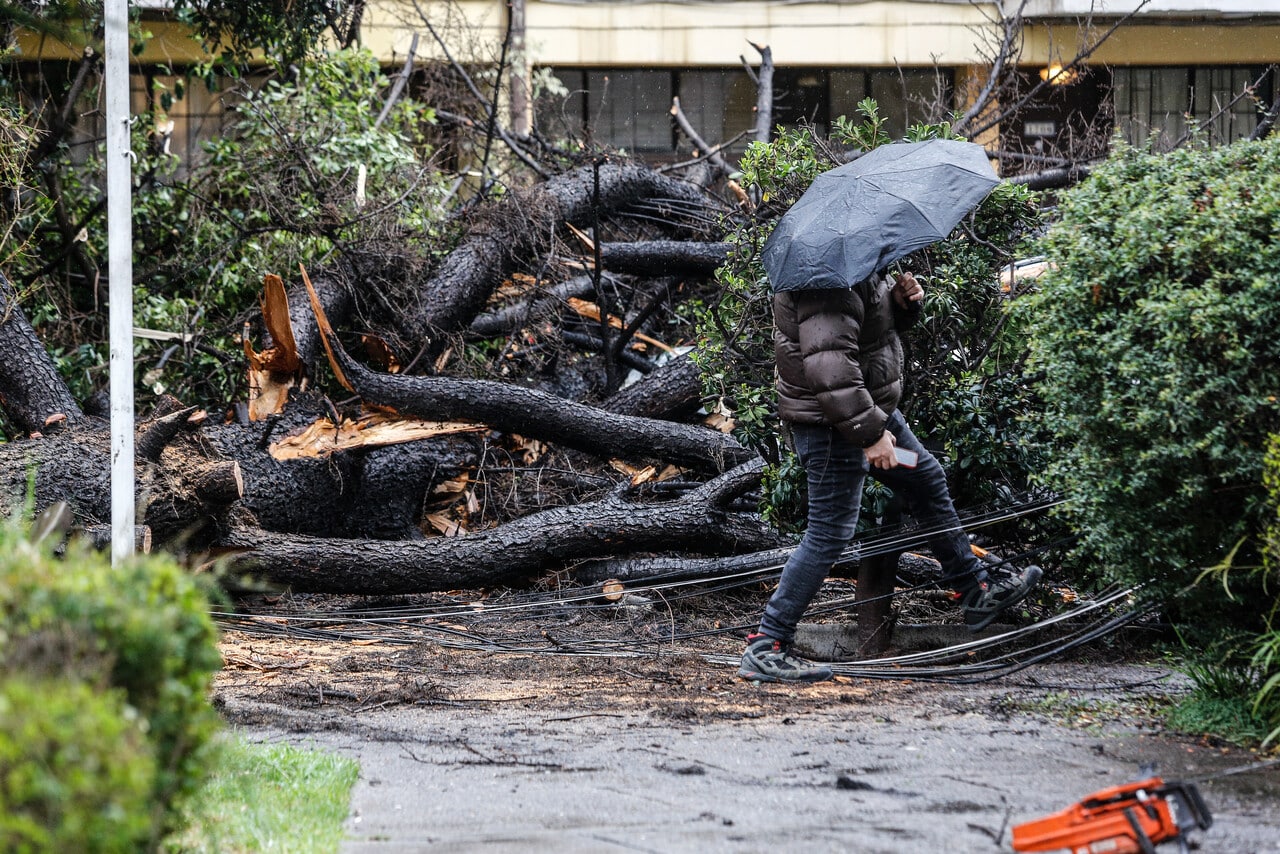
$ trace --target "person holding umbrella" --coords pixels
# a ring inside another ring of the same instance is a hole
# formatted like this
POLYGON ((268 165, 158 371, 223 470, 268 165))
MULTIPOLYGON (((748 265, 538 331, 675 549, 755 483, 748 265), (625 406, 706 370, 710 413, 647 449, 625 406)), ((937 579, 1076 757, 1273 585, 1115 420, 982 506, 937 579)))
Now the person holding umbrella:
POLYGON ((765 247, 762 258, 773 292, 779 418, 788 428, 808 481, 808 525, 799 546, 790 556, 755 633, 748 636, 738 675, 746 680, 801 683, 830 679, 832 668, 806 661, 788 651, 800 619, 856 530, 864 479, 869 473, 900 495, 929 536, 930 547, 943 566, 942 584, 956 589, 967 626, 974 631, 987 627, 1001 612, 1025 598, 1042 576, 1038 566, 1017 570, 984 566, 973 553, 952 503, 943 467, 915 436, 897 408, 902 389, 903 357, 899 333, 918 318, 925 291, 911 272, 891 277, 884 273, 890 263, 947 235, 999 182, 980 146, 951 139, 883 146, 819 177, 781 220, 765 247))

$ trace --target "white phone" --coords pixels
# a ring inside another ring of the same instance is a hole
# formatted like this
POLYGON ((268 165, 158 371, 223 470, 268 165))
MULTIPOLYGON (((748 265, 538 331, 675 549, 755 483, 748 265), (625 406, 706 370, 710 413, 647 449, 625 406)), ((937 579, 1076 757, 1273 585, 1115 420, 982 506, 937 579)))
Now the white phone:
POLYGON ((911 468, 916 467, 918 460, 918 454, 912 451, 895 446, 894 449, 894 454, 898 464, 904 467, 911 468))

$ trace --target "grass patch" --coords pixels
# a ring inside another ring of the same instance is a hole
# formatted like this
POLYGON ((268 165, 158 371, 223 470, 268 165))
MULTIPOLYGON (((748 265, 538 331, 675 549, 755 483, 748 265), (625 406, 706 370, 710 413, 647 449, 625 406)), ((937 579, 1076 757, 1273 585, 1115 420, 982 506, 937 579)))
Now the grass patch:
POLYGON ((1197 735, 1209 735, 1239 746, 1255 746, 1268 735, 1267 721, 1254 709, 1254 698, 1262 683, 1262 676, 1250 666, 1206 660, 1206 656, 1199 659, 1189 658, 1179 665, 1193 683, 1193 691, 1177 703, 1168 715, 1169 725, 1182 732, 1197 735))
POLYGON ((1238 746, 1257 746, 1269 734, 1266 722, 1254 712, 1252 698, 1247 696, 1231 697, 1216 696, 1205 692, 1198 691, 1178 702, 1170 711, 1167 718, 1169 726, 1181 732, 1196 735, 1209 735, 1238 746))
POLYGON ((269 851, 284 854, 318 854, 336 851, 343 836, 342 826, 348 814, 350 793, 359 773, 356 762, 334 754, 300 749, 282 744, 258 744, 227 735, 213 744, 210 776, 205 786, 192 798, 186 812, 187 828, 168 842, 169 850, 186 854, 244 854, 269 851))
POLYGON ((1138 728, 1158 729, 1163 725, 1170 699, 1161 695, 1141 695, 1131 694, 1108 699, 1094 697, 1080 698, 1064 690, 1030 698, 1003 697, 996 702, 996 709, 1005 713, 1017 712, 1034 714, 1049 719, 1060 725, 1091 732, 1100 732, 1106 725, 1119 723, 1138 728))

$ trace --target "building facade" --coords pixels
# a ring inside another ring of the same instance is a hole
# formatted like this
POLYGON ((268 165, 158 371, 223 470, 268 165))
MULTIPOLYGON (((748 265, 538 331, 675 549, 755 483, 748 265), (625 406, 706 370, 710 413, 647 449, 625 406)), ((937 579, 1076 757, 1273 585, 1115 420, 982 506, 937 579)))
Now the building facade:
MULTIPOLYGON (((670 112, 675 96, 692 125, 712 144, 733 140, 754 125, 755 85, 743 66, 758 63, 757 46, 770 48, 775 69, 773 113, 774 125, 810 124, 821 134, 837 116, 853 116, 860 99, 874 97, 894 134, 913 121, 937 119, 950 110, 963 111, 981 89, 1005 32, 1001 19, 1020 20, 1012 37, 1021 85, 1003 92, 1012 106, 1047 76, 1048 80, 983 140, 1011 154, 1093 155, 1117 132, 1131 143, 1172 147, 1197 123, 1220 143, 1249 136, 1280 93, 1280 0, 1005 0, 986 4, 960 0, 844 0, 840 2, 766 2, 762 0, 685 0, 678 2, 559 0, 467 0, 457 7, 490 44, 500 44, 514 23, 525 63, 548 72, 562 88, 540 87, 536 122, 549 133, 575 134, 649 158, 680 157, 688 145, 673 128, 670 112)), ((369 45, 391 61, 406 51, 413 27, 401 4, 389 0, 374 8, 367 28, 369 45)))
MULTIPOLYGON (((673 98, 705 141, 741 150, 755 121, 756 85, 745 66, 758 66, 761 48, 769 48, 774 69, 773 125, 809 124, 823 134, 838 116, 853 116, 862 98, 875 98, 895 135, 913 121, 938 119, 967 108, 982 89, 1003 38, 1009 36, 1014 70, 982 141, 1002 154, 1005 169, 1092 154, 1105 147, 1114 130, 1135 144, 1154 136, 1156 146, 1173 146, 1197 123, 1219 142, 1249 136, 1280 93, 1280 0, 904 0, 666 0, 455 0, 449 3, 370 0, 360 38, 391 70, 399 67, 413 44, 418 65, 447 58, 472 67, 496 63, 504 55, 537 105, 515 117, 548 136, 579 138, 654 160, 680 159, 691 149, 672 122, 673 98), (1000 23, 1011 18, 1019 23, 1011 31, 1000 23)), ((137 60, 136 109, 155 108, 158 98, 182 85, 176 70, 201 59, 198 47, 175 24, 165 23, 163 0, 145 0, 154 37, 137 60)), ((191 85, 180 100, 165 99, 175 154, 195 158, 200 137, 216 130, 222 122, 219 94, 191 85)), ((79 60, 81 46, 31 37, 19 39, 16 59, 79 60)))

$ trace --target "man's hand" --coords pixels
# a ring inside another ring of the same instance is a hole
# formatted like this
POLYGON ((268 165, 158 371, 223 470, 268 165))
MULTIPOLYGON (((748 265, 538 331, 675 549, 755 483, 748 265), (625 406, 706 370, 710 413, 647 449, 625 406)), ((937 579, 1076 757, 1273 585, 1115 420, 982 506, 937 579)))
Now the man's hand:
POLYGON ((871 466, 882 469, 891 469, 898 465, 894 452, 896 442, 892 433, 886 429, 878 441, 871 446, 863 450, 871 466))
POLYGON ((924 298, 923 288, 910 272, 895 275, 895 284, 891 291, 894 300, 899 308, 906 309, 909 303, 920 303, 924 298))

